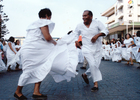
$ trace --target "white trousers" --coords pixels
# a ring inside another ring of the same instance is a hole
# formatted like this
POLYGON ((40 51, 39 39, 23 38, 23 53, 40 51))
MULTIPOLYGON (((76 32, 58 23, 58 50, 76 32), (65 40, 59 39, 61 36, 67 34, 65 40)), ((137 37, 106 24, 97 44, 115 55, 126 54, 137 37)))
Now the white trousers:
POLYGON ((84 58, 83 67, 85 67, 86 68, 88 63, 85 57, 84 58))
POLYGON ((89 67, 89 69, 84 73, 90 77, 92 77, 94 83, 95 82, 103 80, 102 79, 102 75, 99 69, 99 68, 101 61, 102 55, 100 51, 98 52, 95 53, 97 54, 85 53, 84 54, 84 55, 87 61, 88 61, 89 67))

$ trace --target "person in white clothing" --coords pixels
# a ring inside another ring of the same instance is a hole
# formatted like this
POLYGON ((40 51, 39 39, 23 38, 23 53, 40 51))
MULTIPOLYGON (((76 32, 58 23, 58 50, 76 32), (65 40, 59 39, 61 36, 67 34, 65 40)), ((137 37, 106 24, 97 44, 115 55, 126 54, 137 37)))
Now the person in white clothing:
POLYGON ((12 62, 12 61, 15 56, 17 52, 15 48, 15 42, 14 44, 15 38, 11 36, 8 41, 7 49, 6 54, 7 60, 7 64, 8 68, 7 71, 11 71, 11 68, 13 68, 16 70, 19 70, 19 66, 17 62, 16 61, 13 65, 12 62), (15 67, 13 67, 13 66, 14 66, 15 67))
POLYGON ((20 49, 17 53, 15 58, 13 62, 17 61, 21 59, 23 72, 20 76, 18 83, 17 89, 14 95, 17 99, 27 99, 22 93, 22 87, 28 84, 35 83, 34 91, 32 97, 35 99, 46 99, 48 95, 44 95, 39 92, 40 87, 41 83, 46 76, 47 76, 49 72, 52 76, 55 82, 60 82, 66 79, 68 83, 71 79, 71 77, 75 77, 77 74, 76 69, 78 62, 78 56, 77 51, 75 46, 75 42, 77 39, 74 33, 70 32, 72 34, 66 35, 57 41, 57 42, 53 40, 50 34, 54 28, 55 23, 54 23, 50 20, 51 18, 51 13, 50 9, 46 8, 45 9, 41 9, 39 13, 39 17, 40 19, 31 24, 27 29, 27 34, 24 42, 20 49))
POLYGON ((40 93, 39 89, 40 89, 41 82, 51 70, 52 61, 54 56, 53 55, 54 51, 53 50, 56 44, 56 43, 52 38, 50 34, 54 27, 54 23, 50 20, 51 18, 52 13, 51 13, 50 9, 46 8, 45 9, 41 9, 39 13, 39 20, 33 23, 28 27, 27 31, 27 35, 23 45, 22 46, 19 52, 21 52, 21 56, 22 66, 23 73, 21 75, 19 79, 18 86, 15 92, 14 97, 16 97, 18 99, 22 99, 26 100, 27 99, 22 93, 22 89, 24 85, 31 83, 35 83, 34 91, 32 97, 36 99, 38 98, 43 99, 47 98, 47 96, 40 93))
POLYGON ((20 45, 20 41, 18 40, 16 40, 15 44, 15 48, 17 52, 20 50, 21 46, 20 45))
POLYGON ((125 60, 127 60, 126 66, 127 65, 129 65, 129 60, 131 63, 130 65, 134 65, 133 64, 132 56, 133 58, 132 51, 132 45, 134 45, 134 43, 133 39, 132 39, 130 34, 126 34, 125 36, 124 45, 121 46, 126 46, 126 52, 122 52, 125 53, 123 55, 125 56, 123 56, 125 60))
POLYGON ((2 59, 3 55, 3 51, 0 50, 0 72, 3 72, 7 70, 7 69, 2 59))
POLYGON ((7 59, 6 55, 7 47, 6 41, 3 41, 3 50, 4 56, 3 60, 5 64, 6 66, 7 64, 7 59))
POLYGON ((121 62, 122 59, 121 54, 121 43, 118 41, 115 45, 115 47, 112 52, 112 61, 115 62, 121 62))
MULTIPOLYGON (((82 35, 82 44, 83 42, 82 51, 84 56, 87 60, 89 65, 89 69, 83 74, 82 75, 83 78, 86 83, 89 84, 89 82, 87 76, 87 75, 91 74, 89 75, 91 76, 93 80, 94 86, 91 90, 92 91, 97 91, 98 89, 98 84, 97 82, 102 80, 102 76, 100 70, 99 71, 99 66, 101 61, 102 55, 102 41, 101 36, 104 36, 108 34, 108 30, 106 28, 100 21, 96 20, 92 20, 93 16, 92 12, 89 10, 85 10, 83 13, 83 20, 84 22, 77 25, 77 26, 75 30, 75 34, 77 35, 77 39, 79 35, 82 35)), ((78 41, 75 42, 77 47, 80 47, 80 45, 78 41)))
MULTIPOLYGON (((132 52, 134 55, 136 60, 140 65, 140 31, 137 31, 136 36, 137 37, 134 37, 135 42, 136 46, 132 48, 132 52)), ((139 69, 140 69, 140 66, 136 67, 139 69)))
POLYGON ((104 44, 105 48, 105 55, 104 56, 105 60, 109 61, 111 58, 111 50, 110 45, 107 41, 105 46, 104 44))

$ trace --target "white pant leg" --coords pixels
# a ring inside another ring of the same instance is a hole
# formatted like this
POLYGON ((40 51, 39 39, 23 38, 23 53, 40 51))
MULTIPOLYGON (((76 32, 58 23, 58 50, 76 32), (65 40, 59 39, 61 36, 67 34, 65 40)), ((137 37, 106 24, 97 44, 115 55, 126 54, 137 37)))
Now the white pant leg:
POLYGON ((93 80, 93 82, 96 82, 102 80, 102 76, 100 70, 99 71, 99 66, 101 61, 101 57, 102 57, 100 53, 101 52, 94 54, 95 55, 88 53, 90 54, 85 53, 84 55, 87 60, 89 65, 89 69, 84 73, 88 75, 89 75, 90 72, 91 74, 91 76, 93 80))
POLYGON ((84 56, 84 60, 83 67, 85 67, 86 68, 88 63, 85 57, 84 56))

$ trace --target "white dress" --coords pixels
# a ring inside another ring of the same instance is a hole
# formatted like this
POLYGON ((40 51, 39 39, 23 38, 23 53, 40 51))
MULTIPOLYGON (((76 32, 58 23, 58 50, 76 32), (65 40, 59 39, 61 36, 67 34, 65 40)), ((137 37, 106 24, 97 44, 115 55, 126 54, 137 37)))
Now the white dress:
POLYGON ((102 53, 102 37, 100 37, 95 41, 97 42, 93 43, 91 41, 92 37, 99 33, 105 33, 106 36, 108 34, 108 30, 106 28, 100 21, 96 20, 92 20, 91 24, 90 25, 88 29, 83 23, 78 24, 75 30, 75 34, 77 34, 77 40, 80 34, 81 36, 82 34, 82 51, 84 56, 87 60, 89 65, 89 68, 85 73, 92 77, 93 81, 94 82, 102 80, 102 75, 99 69, 100 61, 101 63, 102 53), (88 74, 89 72, 90 74, 90 75, 88 74))
POLYGON ((120 45, 121 46, 118 46, 118 42, 113 46, 117 45, 116 49, 115 46, 112 52, 112 59, 113 63, 114 61, 119 62, 117 61, 122 60, 122 54, 121 56, 122 52, 121 43, 119 41, 120 45))
POLYGON ((111 59, 110 52, 111 50, 110 45, 105 45, 105 60, 110 60, 111 59))
POLYGON ((8 44, 9 43, 11 43, 11 45, 14 51, 16 52, 15 47, 15 43, 9 42, 7 44, 6 56, 7 58, 7 68, 10 64, 11 66, 10 65, 11 69, 14 65, 15 68, 16 64, 17 63, 12 63, 13 58, 15 57, 15 53, 11 50, 8 44))
POLYGON ((138 51, 140 47, 140 37, 135 37, 134 40, 135 38, 135 42, 136 46, 132 48, 132 52, 134 55, 137 62, 140 62, 140 52, 138 52, 138 51))
MULTIPOLYGON (((33 23, 28 27, 27 31, 27 35, 25 40, 18 53, 17 53, 15 58, 13 62, 17 61, 21 59, 22 64, 22 68, 23 72, 20 77, 19 80, 18 84, 19 86, 23 86, 30 83, 34 83, 41 82, 46 76, 49 72, 51 72, 50 73, 56 82, 61 82, 59 81, 65 80, 70 81, 71 77, 75 77, 75 75, 77 75, 76 71, 76 67, 78 63, 78 57, 77 53, 76 48, 69 48, 70 45, 75 46, 75 44, 73 43, 68 43, 62 40, 58 41, 57 45, 56 46, 53 44, 45 40, 40 28, 41 27, 48 25, 49 29, 49 33, 51 33, 54 27, 54 23, 52 21, 45 19, 39 19, 39 20, 33 23), (74 52, 68 52, 69 50, 74 52)), ((75 37, 75 34, 72 39, 71 39, 72 41, 75 37)))
POLYGON ((50 73, 52 76, 55 82, 60 82, 64 80, 67 80, 68 83, 71 79, 72 76, 74 78, 78 73, 77 74, 76 69, 78 62, 78 53, 75 46, 75 42, 77 39, 76 37, 75 39, 75 34, 73 33, 69 34, 71 35, 67 35, 63 37, 57 41, 57 46, 62 46, 63 44, 63 47, 64 51, 57 55, 53 62, 52 67, 50 73))
POLYGON ((2 52, 0 52, 0 72, 6 71, 7 69, 2 59, 2 55, 1 57, 2 52))
MULTIPOLYGON (((17 61, 17 62, 19 65, 19 69, 22 69, 22 65, 21 61, 17 61)), ((16 48, 19 49, 22 47, 19 45, 15 45, 15 49, 17 53, 18 51, 17 52, 16 48)), ((10 67, 13 69, 16 69, 12 67, 10 67)))
POLYGON ((132 54, 132 46, 128 47, 128 46, 132 43, 130 42, 134 40, 131 38, 127 39, 129 40, 125 39, 124 42, 125 46, 126 44, 126 48, 121 49, 123 50, 122 53, 122 57, 126 60, 130 60, 130 56, 132 58, 133 57, 132 54))

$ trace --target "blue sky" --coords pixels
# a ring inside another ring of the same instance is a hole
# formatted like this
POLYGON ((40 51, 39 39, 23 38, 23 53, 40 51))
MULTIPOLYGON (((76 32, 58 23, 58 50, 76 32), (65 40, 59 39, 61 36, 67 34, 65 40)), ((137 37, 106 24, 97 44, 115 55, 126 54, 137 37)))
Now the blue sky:
POLYGON ((118 0, 5 0, 2 2, 4 5, 4 12, 8 15, 10 20, 7 23, 7 27, 10 32, 10 34, 6 35, 5 38, 9 38, 11 36, 26 36, 26 28, 33 22, 37 20, 38 20, 38 14, 39 10, 46 7, 51 9, 52 13, 52 21, 55 22, 55 28, 52 33, 51 35, 54 37, 61 37, 66 34, 69 30, 74 30, 77 24, 82 22, 82 15, 84 10, 90 10, 93 12, 93 16, 94 20, 96 18, 104 23, 104 26, 107 20, 106 18, 101 16, 101 13, 105 11, 114 4, 118 0))

